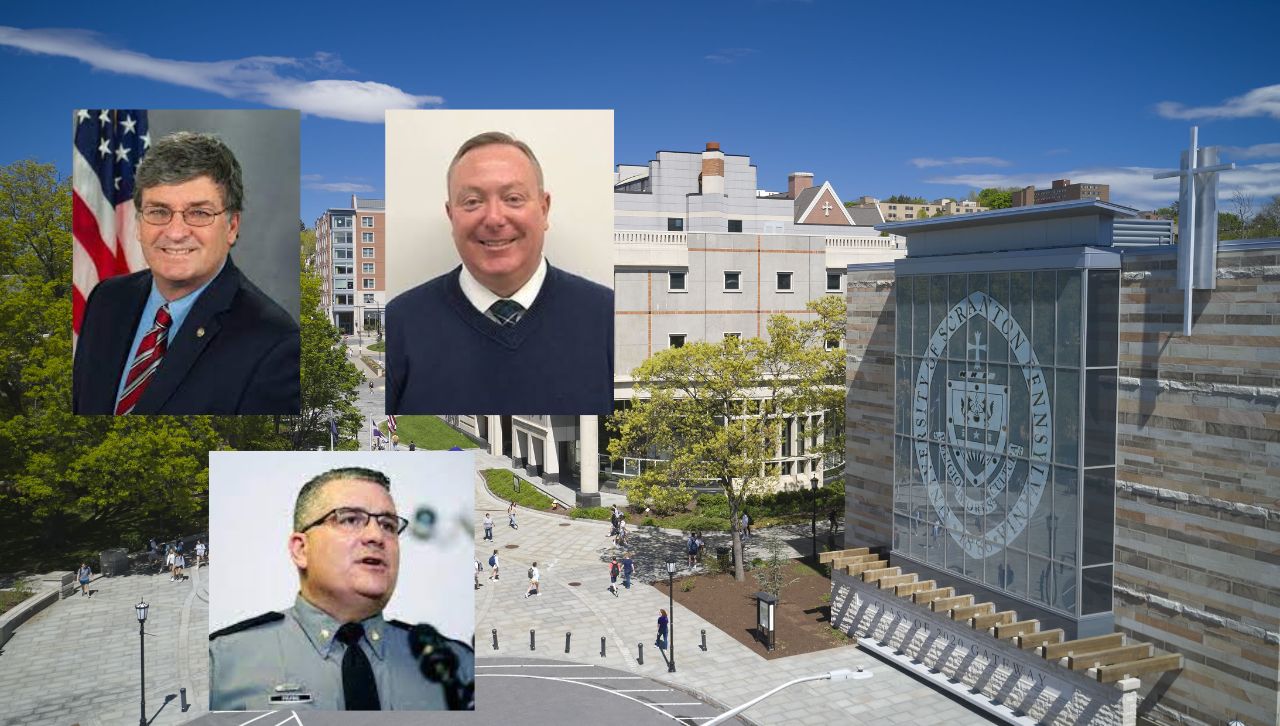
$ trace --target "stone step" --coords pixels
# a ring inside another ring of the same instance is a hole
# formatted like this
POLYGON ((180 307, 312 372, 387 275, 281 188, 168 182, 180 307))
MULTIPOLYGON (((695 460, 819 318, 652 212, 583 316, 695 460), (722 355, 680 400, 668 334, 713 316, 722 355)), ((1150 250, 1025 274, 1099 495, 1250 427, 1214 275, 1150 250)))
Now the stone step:
POLYGON ((1070 655, 1106 650, 1124 645, 1124 635, 1117 633, 1104 635, 1047 645, 1044 652, 1044 658, 1054 660, 1070 655))
POLYGON ((864 562, 846 565, 846 573, 852 576, 857 576, 868 570, 884 568, 888 563, 884 560, 878 560, 870 562, 864 562))
POLYGON ((1018 638, 1017 642, 1020 647, 1024 649, 1030 649, 1045 645, 1053 644, 1061 642, 1065 632, 1060 628, 1054 629, 1024 634, 1018 638))
POLYGON ((917 581, 899 585, 895 587, 895 594, 900 597, 909 597, 918 592, 928 590, 932 590, 936 588, 936 580, 927 580, 925 581, 917 581))
POLYGON ((942 612, 949 611, 956 607, 972 605, 975 597, 971 594, 966 594, 936 599, 930 603, 930 608, 936 612, 942 612))
POLYGON ((864 582, 871 583, 876 582, 881 578, 887 576, 895 576, 901 574, 901 567, 894 566, 867 570, 862 572, 862 578, 864 582))
POLYGON ((975 616, 972 620, 972 627, 976 630, 986 630, 997 625, 1015 622, 1017 615, 1015 611, 1008 610, 995 613, 975 616))
POLYGON ((951 619, 959 621, 965 621, 978 615, 989 614, 995 612, 995 604, 988 602, 971 605, 957 607, 952 609, 951 614, 951 619))
POLYGON ((832 563, 833 567, 838 570, 847 566, 847 565, 882 561, 882 556, 875 554, 859 554, 839 557, 835 558, 832 563))
POLYGON ((824 564, 833 562, 837 558, 848 556, 865 555, 870 553, 870 549, 866 547, 855 548, 840 550, 836 550, 819 553, 819 562, 824 564))
POLYGON ((914 583, 917 579, 916 573, 905 573, 905 574, 886 576, 881 578, 877 581, 880 589, 885 589, 894 588, 900 585, 914 583))
POLYGON ((1100 682, 1114 682, 1126 677, 1139 677, 1147 674, 1175 670, 1183 669, 1183 658, 1181 654, 1168 654, 1150 658, 1099 667, 1094 674, 1100 682))
POLYGON ((996 639, 1002 640, 1038 631, 1040 622, 1036 619, 1032 619, 996 625, 994 635, 996 639))
POLYGON ((1067 667, 1072 671, 1086 670, 1090 668, 1150 658, 1153 653, 1153 647, 1149 644, 1141 643, 1090 653, 1068 656, 1067 661, 1067 667))
POLYGON ((954 596, 954 587, 937 588, 924 590, 913 593, 912 600, 918 604, 927 605, 933 601, 940 598, 954 596))

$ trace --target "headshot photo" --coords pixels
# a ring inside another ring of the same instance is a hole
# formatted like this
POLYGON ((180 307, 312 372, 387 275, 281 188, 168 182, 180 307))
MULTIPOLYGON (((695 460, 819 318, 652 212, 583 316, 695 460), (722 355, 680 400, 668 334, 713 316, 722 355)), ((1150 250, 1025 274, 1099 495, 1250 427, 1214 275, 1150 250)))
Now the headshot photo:
POLYGON ((299 114, 294 111, 167 111, 77 110, 73 167, 73 412, 81 414, 298 414, 300 409, 299 259, 299 114))
POLYGON ((387 292, 392 298, 386 308, 386 412, 393 414, 609 414, 613 401, 613 227, 612 182, 613 130, 611 111, 466 111, 432 110, 387 112, 387 292))
POLYGON ((210 456, 210 549, 218 552, 217 563, 209 566, 209 706, 211 711, 259 710, 398 711, 470 710, 474 708, 474 605, 471 513, 474 505, 474 454, 462 452, 212 452, 210 456))

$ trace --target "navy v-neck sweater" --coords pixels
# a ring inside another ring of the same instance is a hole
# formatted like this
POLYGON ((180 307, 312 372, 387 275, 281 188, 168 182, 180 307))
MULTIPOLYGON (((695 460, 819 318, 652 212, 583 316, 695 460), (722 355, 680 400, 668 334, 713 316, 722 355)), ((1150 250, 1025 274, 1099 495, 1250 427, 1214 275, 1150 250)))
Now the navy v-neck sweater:
POLYGON ((613 291, 549 265, 544 283, 534 303, 514 326, 502 326, 475 309, 463 294, 459 281, 461 267, 397 296, 387 307, 387 414, 609 414, 613 405, 613 291))

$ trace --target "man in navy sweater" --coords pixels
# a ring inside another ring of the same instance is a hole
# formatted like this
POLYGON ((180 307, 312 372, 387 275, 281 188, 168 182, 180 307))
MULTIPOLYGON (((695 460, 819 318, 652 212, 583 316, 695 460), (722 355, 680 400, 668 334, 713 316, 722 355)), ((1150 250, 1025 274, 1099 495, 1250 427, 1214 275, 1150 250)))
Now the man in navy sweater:
POLYGON ((387 414, 609 414, 613 405, 613 291, 547 264, 542 252, 551 198, 544 188, 541 168, 529 145, 501 132, 487 132, 467 140, 455 155, 447 174, 449 196, 445 206, 462 266, 398 296, 387 305, 387 414))

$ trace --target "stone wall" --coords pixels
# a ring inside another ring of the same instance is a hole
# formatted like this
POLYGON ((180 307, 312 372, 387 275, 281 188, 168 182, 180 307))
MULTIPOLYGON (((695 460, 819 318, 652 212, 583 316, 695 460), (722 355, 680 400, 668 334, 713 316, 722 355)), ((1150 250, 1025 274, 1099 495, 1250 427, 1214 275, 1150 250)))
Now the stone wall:
POLYGON ((1233 718, 1252 724, 1280 723, 1277 688, 1280 654, 1277 638, 1280 620, 1280 244, 1244 246, 1225 243, 1218 257, 1217 290, 1194 293, 1195 325, 1191 338, 1181 337, 1182 293, 1177 289, 1173 254, 1126 254, 1121 293, 1117 468, 1115 612, 1118 629, 1167 651, 1184 654, 1185 670, 1144 683, 1146 716, 1157 723, 1224 723, 1233 718))
POLYGON ((894 273, 893 268, 866 270, 851 265, 847 277, 847 304, 848 326, 846 334, 847 363, 846 368, 846 476, 845 547, 870 546, 890 546, 892 542, 894 423, 894 318, 895 314, 894 273))

